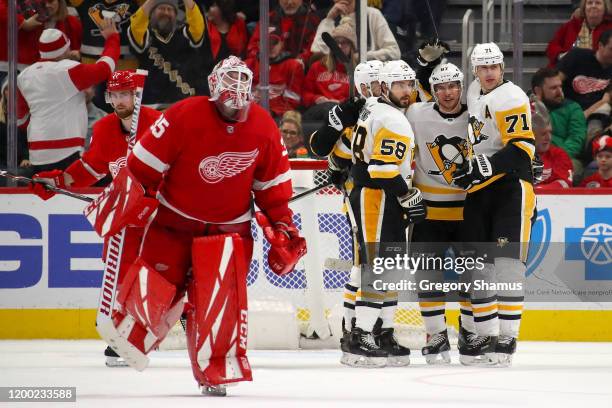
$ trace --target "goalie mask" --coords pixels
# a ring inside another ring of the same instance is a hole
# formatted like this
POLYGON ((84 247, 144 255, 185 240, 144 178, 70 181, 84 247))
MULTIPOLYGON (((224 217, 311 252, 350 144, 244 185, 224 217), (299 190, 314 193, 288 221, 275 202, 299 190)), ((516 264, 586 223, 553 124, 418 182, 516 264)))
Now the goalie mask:
POLYGON ((250 104, 252 100, 251 88, 253 76, 252 72, 241 59, 234 56, 230 56, 217 64, 208 78, 208 82, 211 96, 209 100, 214 101, 222 115, 228 120, 241 122, 246 120, 250 104))

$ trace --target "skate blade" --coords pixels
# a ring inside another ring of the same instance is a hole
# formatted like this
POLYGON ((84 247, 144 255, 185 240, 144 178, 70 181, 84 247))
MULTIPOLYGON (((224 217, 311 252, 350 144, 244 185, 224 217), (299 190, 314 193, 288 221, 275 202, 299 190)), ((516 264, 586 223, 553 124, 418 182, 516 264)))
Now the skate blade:
POLYGON ((501 353, 497 353, 498 362, 497 364, 498 366, 503 368, 510 367, 512 366, 512 362, 513 356, 512 354, 501 353))
POLYGON ((437 354, 433 354, 425 355, 426 363, 430 365, 447 365, 451 363, 450 353, 448 351, 444 351, 442 352, 437 354))
POLYGON ((352 367, 363 368, 381 368, 386 366, 387 362, 387 357, 365 357, 360 355, 356 355, 348 353, 343 353, 341 360, 342 364, 352 367))
POLYGON ((388 356, 386 366, 389 367, 402 367, 410 365, 410 357, 408 356, 388 356))
POLYGON ((108 367, 127 367, 129 366, 127 362, 122 358, 118 357, 106 357, 105 365, 108 367))
POLYGON ((201 391, 202 395, 209 396, 220 397, 224 397, 227 395, 226 386, 222 384, 220 385, 215 385, 217 386, 209 385, 202 385, 201 391))
POLYGON ((491 367, 496 366, 498 361, 496 353, 485 353, 484 355, 472 356, 464 355, 460 355, 460 364, 467 366, 478 366, 491 367))

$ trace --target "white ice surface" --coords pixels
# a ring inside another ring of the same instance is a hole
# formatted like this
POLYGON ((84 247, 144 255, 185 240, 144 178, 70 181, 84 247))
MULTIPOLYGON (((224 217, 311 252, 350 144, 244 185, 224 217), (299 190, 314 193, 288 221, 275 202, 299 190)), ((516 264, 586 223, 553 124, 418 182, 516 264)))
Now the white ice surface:
MULTIPOLYGON (((0 386, 77 386, 77 407, 117 407, 296 407, 385 407, 394 406, 428 408, 447 407, 490 407, 587 408, 612 407, 612 343, 565 343, 521 342, 511 369, 461 367, 454 352, 452 366, 427 366, 420 355, 414 356, 412 365, 406 368, 356 369, 344 367, 339 364, 340 351, 251 351, 249 355, 254 372, 254 381, 229 388, 227 398, 201 397, 193 379, 186 351, 166 351, 152 354, 150 367, 141 374, 129 368, 108 368, 104 366, 102 353, 105 346, 101 341, 0 341, 0 386)), ((43 407, 60 406, 54 403, 45 403, 43 407)), ((24 408, 32 404, 17 404, 24 408)), ((74 407, 75 403, 63 405, 74 407)))

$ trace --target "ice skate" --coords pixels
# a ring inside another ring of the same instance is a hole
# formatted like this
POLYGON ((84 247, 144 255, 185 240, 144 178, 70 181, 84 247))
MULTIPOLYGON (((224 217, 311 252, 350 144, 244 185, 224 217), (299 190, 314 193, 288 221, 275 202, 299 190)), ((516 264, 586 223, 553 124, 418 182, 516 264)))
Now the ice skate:
MULTIPOLYGON (((350 336, 351 332, 345 329, 345 320, 343 317, 342 322, 342 337, 340 340, 340 347, 342 352, 341 361, 342 364, 351 365, 347 363, 350 359, 349 354, 350 354, 350 350, 349 346, 350 342, 350 336)), ((355 323, 355 318, 353 318, 351 324, 352 329, 355 323)))
POLYGON ((108 345, 104 352, 105 358, 106 359, 105 363, 107 367, 127 367, 128 365, 126 361, 121 357, 109 346, 108 345))
POLYGON ((513 353, 514 354, 516 350, 516 338, 509 336, 501 335, 498 339, 495 350, 497 354, 498 362, 498 366, 503 367, 510 367, 512 364, 513 353))
POLYGON ((470 336, 471 341, 468 342, 463 348, 460 354, 460 360, 461 364, 469 366, 493 366, 497 364, 497 355, 496 350, 497 336, 478 336, 470 336))
POLYGON ((388 353, 387 362, 387 366, 399 367, 410 365, 410 349, 399 344, 394 334, 394 328, 385 328, 374 331, 374 337, 375 341, 379 346, 380 348, 388 353))
POLYGON ((209 396, 220 397, 224 397, 227 395, 226 386, 225 384, 214 385, 202 384, 201 385, 201 391, 202 395, 209 396))
POLYGON ((360 328, 356 327, 352 329, 348 346, 348 351, 343 359, 342 363, 346 365, 354 367, 375 368, 384 367, 387 363, 388 353, 377 345, 371 332, 365 332, 360 328))
POLYGON ((444 331, 432 335, 428 335, 427 344, 422 349, 422 355, 425 357, 427 364, 433 365, 440 364, 450 364, 451 361, 450 356, 450 345, 446 328, 444 331))

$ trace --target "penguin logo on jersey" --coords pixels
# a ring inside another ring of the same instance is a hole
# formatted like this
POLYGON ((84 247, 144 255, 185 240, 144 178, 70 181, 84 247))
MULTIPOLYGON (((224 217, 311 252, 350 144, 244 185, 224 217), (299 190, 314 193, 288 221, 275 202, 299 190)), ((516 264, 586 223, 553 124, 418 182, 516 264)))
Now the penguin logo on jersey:
POLYGON ((482 130, 484 126, 484 122, 479 121, 476 117, 470 116, 469 120, 468 133, 469 142, 473 145, 475 145, 483 141, 488 139, 488 136, 482 133, 482 130))
POLYGON ((203 159, 200 163, 198 169, 200 175, 205 182, 213 184, 217 183, 226 178, 235 176, 244 171, 253 164, 258 154, 258 148, 248 152, 227 152, 223 153, 218 156, 210 156, 203 159))
POLYGON ((105 18, 111 19, 116 23, 118 31, 121 31, 123 25, 129 22, 130 14, 129 9, 130 5, 127 3, 121 3, 113 5, 107 8, 103 3, 97 3, 88 9, 88 15, 95 23, 98 28, 97 30, 91 30, 91 34, 95 36, 101 35, 99 28, 105 18))
POLYGON ((438 169, 439 170, 428 170, 428 174, 433 175, 441 175, 450 186, 452 181, 452 175, 455 170, 462 165, 468 154, 468 144, 466 140, 456 136, 448 138, 443 135, 439 135, 435 139, 433 143, 426 143, 429 151, 438 169))

